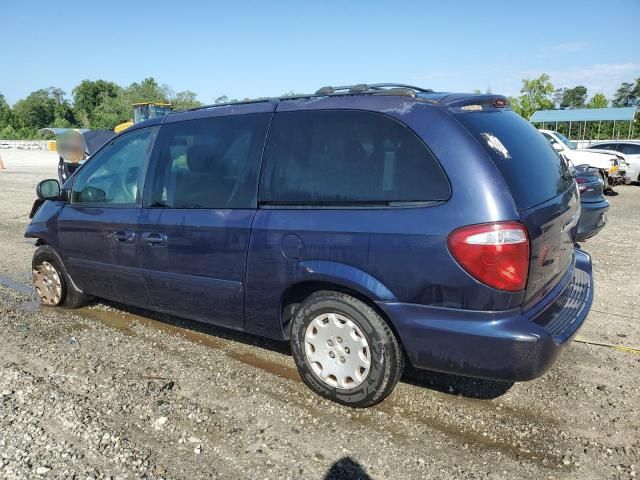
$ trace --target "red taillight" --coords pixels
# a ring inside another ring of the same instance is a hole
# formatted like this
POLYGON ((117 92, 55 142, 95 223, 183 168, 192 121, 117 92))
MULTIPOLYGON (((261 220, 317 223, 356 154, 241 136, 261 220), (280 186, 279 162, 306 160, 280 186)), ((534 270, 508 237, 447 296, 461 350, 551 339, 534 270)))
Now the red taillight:
POLYGON ((579 178, 576 178, 576 182, 578 185, 578 189, 580 194, 582 194, 587 189, 586 185, 582 185, 589 182, 586 179, 577 177, 579 178))
POLYGON ((460 228, 449 234, 448 245, 453 256, 462 267, 471 275, 483 283, 497 289, 509 291, 519 291, 525 288, 527 281, 529 262, 529 243, 528 234, 525 226, 517 222, 501 222, 497 223, 474 225, 460 228))

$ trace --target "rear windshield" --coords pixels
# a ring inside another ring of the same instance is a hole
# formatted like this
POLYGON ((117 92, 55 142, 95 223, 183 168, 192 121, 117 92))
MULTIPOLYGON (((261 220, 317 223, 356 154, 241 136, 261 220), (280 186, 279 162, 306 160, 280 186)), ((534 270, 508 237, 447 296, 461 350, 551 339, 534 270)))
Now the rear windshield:
POLYGON ((457 119, 463 124, 488 152, 507 183, 518 209, 530 208, 546 201, 565 191, 573 185, 573 180, 570 175, 566 163, 553 149, 547 140, 528 122, 514 112, 501 110, 486 112, 468 112, 456 114, 457 119))

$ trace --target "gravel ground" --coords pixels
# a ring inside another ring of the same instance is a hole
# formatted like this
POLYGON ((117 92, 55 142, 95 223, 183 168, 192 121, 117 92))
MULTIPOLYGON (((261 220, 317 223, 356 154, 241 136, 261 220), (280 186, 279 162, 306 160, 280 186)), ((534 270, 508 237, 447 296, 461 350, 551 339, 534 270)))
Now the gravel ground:
MULTIPOLYGON (((97 303, 75 312, 39 307, 28 285, 33 243, 22 237, 38 180, 56 175, 57 156, 53 153, 0 150, 6 168, 0 175, 0 478, 254 478, 258 479, 365 478, 631 478, 640 476, 639 354, 574 341, 548 373, 538 380, 512 385, 410 370, 388 400, 368 410, 352 410, 326 401, 309 392, 298 376, 286 344, 108 303, 97 303)), ((580 334, 585 338, 618 345, 640 347, 640 278, 640 186, 617 187, 618 196, 610 198, 609 226, 582 247, 593 256, 596 286, 594 308, 580 334)))

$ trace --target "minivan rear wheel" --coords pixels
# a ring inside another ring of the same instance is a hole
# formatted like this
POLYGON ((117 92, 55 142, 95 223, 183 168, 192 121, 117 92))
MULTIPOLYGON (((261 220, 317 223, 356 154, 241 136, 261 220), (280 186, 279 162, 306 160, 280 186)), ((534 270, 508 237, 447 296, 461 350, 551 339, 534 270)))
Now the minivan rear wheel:
POLYGON ((42 304, 48 306, 59 306, 70 309, 79 308, 85 305, 90 301, 91 297, 85 294, 76 287, 67 272, 62 261, 56 251, 48 245, 41 245, 34 254, 32 262, 32 281, 37 294, 42 304))
POLYGON ((382 317, 367 304, 347 294, 330 291, 319 291, 308 297, 299 307, 292 323, 291 347, 298 370, 305 383, 316 393, 335 402, 352 407, 369 407, 382 401, 391 393, 402 375, 404 360, 402 349, 394 333, 382 317))

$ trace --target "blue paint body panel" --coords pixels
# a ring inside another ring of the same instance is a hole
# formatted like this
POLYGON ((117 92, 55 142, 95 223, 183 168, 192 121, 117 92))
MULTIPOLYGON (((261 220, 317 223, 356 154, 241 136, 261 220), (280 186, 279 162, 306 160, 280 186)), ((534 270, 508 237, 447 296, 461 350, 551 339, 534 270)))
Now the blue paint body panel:
POLYGON ((75 282, 87 293, 284 340, 288 335, 283 310, 283 296, 302 285, 323 285, 353 292, 383 312, 398 335, 412 364, 421 368, 503 380, 525 380, 541 375, 584 321, 594 297, 590 257, 574 247, 579 200, 574 186, 542 204, 519 210, 506 180, 482 144, 461 124, 443 101, 451 97, 459 106, 465 96, 442 96, 431 99, 378 95, 345 95, 219 107, 175 114, 133 128, 218 116, 322 110, 365 110, 387 115, 403 123, 422 140, 443 168, 452 193, 447 200, 423 205, 382 207, 314 208, 260 205, 251 209, 222 210, 146 208, 141 204, 130 208, 81 207, 60 202, 45 202, 27 229, 27 236, 41 239, 58 250, 75 282), (450 232, 463 226, 498 221, 520 221, 527 227, 531 246, 530 278, 526 291, 500 291, 479 282, 460 267, 446 247, 450 232), (581 295, 580 310, 569 311, 564 298, 577 292, 581 295), (113 241, 112 233, 123 230, 132 233, 131 241, 113 241), (166 236, 153 246, 144 239, 153 231, 166 236))

